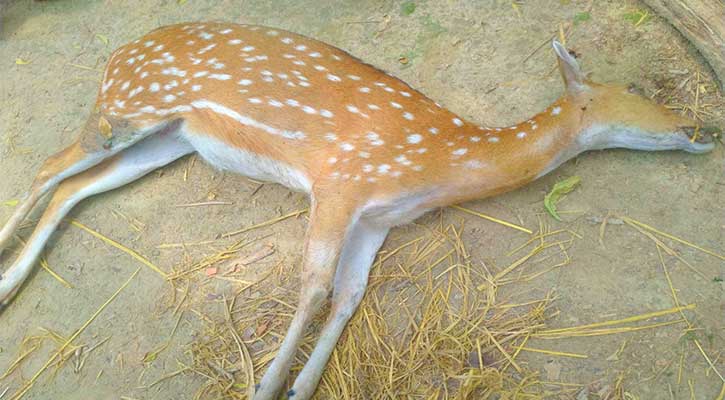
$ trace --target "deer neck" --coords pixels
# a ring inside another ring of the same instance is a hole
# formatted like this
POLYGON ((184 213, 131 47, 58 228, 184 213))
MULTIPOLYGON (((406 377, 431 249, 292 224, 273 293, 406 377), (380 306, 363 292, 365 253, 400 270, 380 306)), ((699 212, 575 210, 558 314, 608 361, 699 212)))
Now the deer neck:
POLYGON ((565 96, 541 112, 526 120, 511 126, 495 128, 480 128, 470 124, 462 138, 460 132, 447 133, 451 136, 447 149, 452 153, 449 162, 450 169, 445 179, 452 183, 450 190, 445 190, 452 198, 446 202, 457 202, 492 196, 518 188, 546 174, 568 160, 585 150, 578 139, 581 130, 582 110, 565 96), (466 146, 458 146, 458 142, 466 142, 466 146))

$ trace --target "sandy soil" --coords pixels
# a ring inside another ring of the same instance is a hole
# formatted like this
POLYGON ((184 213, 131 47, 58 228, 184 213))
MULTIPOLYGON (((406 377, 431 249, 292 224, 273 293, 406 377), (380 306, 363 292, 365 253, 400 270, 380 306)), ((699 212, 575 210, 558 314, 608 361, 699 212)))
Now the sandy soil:
MULTIPOLYGON (((268 25, 295 31, 329 42, 403 79, 462 116, 489 125, 508 124, 540 111, 563 91, 548 45, 536 50, 564 24, 577 20, 567 40, 593 78, 606 82, 636 82, 671 103, 695 103, 688 91, 700 70, 704 120, 722 126, 725 122, 722 100, 698 55, 676 32, 656 17, 637 26, 625 16, 644 7, 636 1, 574 1, 528 0, 514 7, 507 1, 417 1, 413 14, 401 13, 401 3, 381 1, 187 1, 76 1, 12 1, 5 5, 0 43, 1 65, 0 100, 0 221, 5 221, 13 209, 1 202, 17 198, 26 190, 42 160, 71 142, 93 103, 101 68, 114 48, 158 26, 182 21, 212 19, 268 25)), ((572 263, 529 284, 504 289, 511 302, 555 290, 557 314, 547 323, 556 328, 624 317, 673 307, 671 293, 652 242, 629 227, 610 223, 601 244, 597 219, 612 213, 624 214, 721 253, 725 248, 725 154, 721 145, 710 155, 609 151, 585 154, 525 188, 496 198, 469 203, 467 207, 535 228, 541 215, 554 229, 569 228, 582 235, 571 247, 572 263), (543 214, 542 196, 561 178, 579 174, 583 183, 559 207, 569 211, 561 224, 543 214)), ((698 329, 686 336, 681 325, 618 335, 550 341, 532 340, 528 346, 588 354, 587 360, 523 352, 519 362, 546 375, 552 363, 560 368, 559 381, 586 384, 599 380, 610 382, 622 374, 628 391, 642 399, 715 399, 722 386, 690 339, 696 336, 720 371, 725 371, 724 262, 678 244, 674 247, 704 275, 704 279, 670 257, 665 259, 681 302, 698 304, 688 315, 698 329)), ((141 253, 165 270, 214 252, 218 246, 158 249, 164 243, 197 242, 306 207, 306 198, 271 184, 260 188, 243 178, 221 174, 197 161, 184 181, 190 162, 187 158, 126 187, 85 201, 73 211, 72 217, 141 253), (211 199, 234 203, 228 206, 180 208, 175 205, 211 199), (139 232, 123 216, 144 223, 139 232)), ((190 399, 201 384, 200 378, 185 374, 150 389, 144 386, 178 367, 176 360, 189 359, 183 347, 199 334, 200 319, 185 314, 170 347, 148 366, 142 356, 164 342, 177 320, 165 307, 171 291, 158 275, 145 268, 77 340, 90 346, 111 337, 88 357, 80 373, 74 372, 73 359, 51 379, 49 372, 26 394, 25 399, 190 399)), ((52 239, 45 254, 50 266, 74 286, 66 289, 42 269, 36 272, 0 319, 0 373, 16 359, 22 339, 42 333, 41 327, 69 337, 139 266, 138 262, 74 227, 65 224, 52 239)), ((443 210, 443 219, 465 220, 465 239, 475 261, 499 269, 513 261, 505 254, 526 235, 452 210, 443 210)), ((278 250, 258 268, 273 268, 279 261, 291 266, 298 264, 306 220, 297 217, 261 230, 278 250)), ((0 383, 0 396, 9 387, 8 397, 43 364, 55 347, 47 343, 0 383)), ((425 216, 415 225, 395 230, 384 247, 389 248, 421 233, 437 216, 425 216)), ((13 251, 2 257, 2 266, 10 265, 13 251)), ((27 238, 30 227, 19 233, 27 238)))

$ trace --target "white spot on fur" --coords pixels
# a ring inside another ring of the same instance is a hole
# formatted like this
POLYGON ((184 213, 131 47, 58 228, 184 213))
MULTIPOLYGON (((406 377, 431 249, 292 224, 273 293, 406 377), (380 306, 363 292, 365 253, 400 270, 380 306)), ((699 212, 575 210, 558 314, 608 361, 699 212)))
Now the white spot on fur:
POLYGON ((422 136, 419 134, 411 134, 407 136, 407 142, 411 144, 416 144, 421 142, 422 140, 422 136))
POLYGON ((227 74, 211 74, 207 77, 210 79, 224 80, 228 80, 231 79, 231 75, 227 74))
POLYGON ((196 53, 198 54, 203 54, 213 49, 217 45, 214 43, 211 44, 201 49, 196 53))
POLYGON ((130 91, 128 97, 129 99, 140 93, 144 90, 144 88, 143 86, 139 86, 130 91))
POLYGON ((463 165, 467 168, 472 169, 481 169, 487 166, 486 165, 486 164, 478 160, 467 160, 469 161, 465 161, 463 165))

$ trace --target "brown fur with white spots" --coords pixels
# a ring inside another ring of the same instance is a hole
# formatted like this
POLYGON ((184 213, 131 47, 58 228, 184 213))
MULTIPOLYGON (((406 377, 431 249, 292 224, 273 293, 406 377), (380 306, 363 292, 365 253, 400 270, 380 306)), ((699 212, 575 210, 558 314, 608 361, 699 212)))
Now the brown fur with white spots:
POLYGON ((7 304, 27 276, 53 230, 76 203, 92 195, 119 187, 187 154, 197 152, 215 166, 283 184, 311 195, 310 223, 304 246, 302 288, 297 311, 276 358, 263 378, 254 399, 273 399, 282 388, 306 327, 333 289, 331 314, 312 355, 287 395, 305 400, 312 395, 339 336, 365 293, 369 268, 390 227, 409 221, 433 208, 498 194, 524 185, 585 150, 617 147, 652 150, 680 149, 697 153, 712 150, 711 138, 698 135, 695 122, 675 114, 624 87, 598 85, 585 80, 576 61, 558 42, 553 42, 567 90, 563 97, 539 114, 515 126, 500 128, 480 127, 453 114, 400 81, 334 47, 291 33, 269 28, 221 23, 189 23, 160 28, 114 52, 107 66, 94 111, 76 143, 46 161, 26 197, 0 232, 0 249, 43 194, 58 186, 41 220, 18 259, 0 278, 0 303, 7 304))

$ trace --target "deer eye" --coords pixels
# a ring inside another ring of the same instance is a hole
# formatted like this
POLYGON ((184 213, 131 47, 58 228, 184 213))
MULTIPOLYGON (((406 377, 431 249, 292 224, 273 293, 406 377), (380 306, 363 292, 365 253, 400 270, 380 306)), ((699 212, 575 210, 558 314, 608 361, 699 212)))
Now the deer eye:
POLYGON ((633 83, 630 83, 627 87, 627 89, 628 93, 637 95, 644 96, 644 92, 642 88, 637 85, 633 83))

